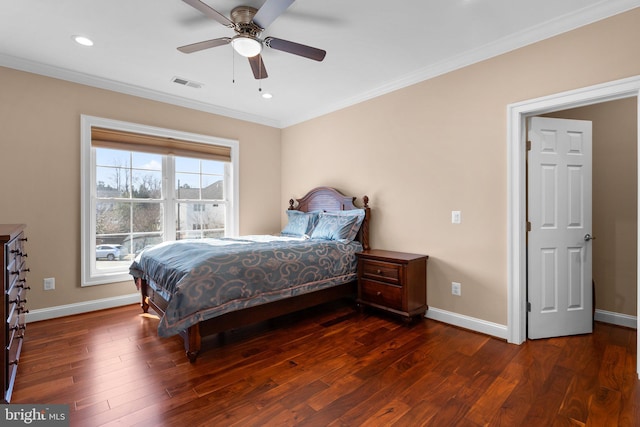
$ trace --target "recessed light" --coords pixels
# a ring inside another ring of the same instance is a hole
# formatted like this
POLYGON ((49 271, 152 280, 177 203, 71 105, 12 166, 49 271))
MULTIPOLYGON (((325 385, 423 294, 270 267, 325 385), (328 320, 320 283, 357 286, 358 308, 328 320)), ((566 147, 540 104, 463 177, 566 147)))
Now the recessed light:
POLYGON ((76 43, 77 43, 84 46, 93 46, 94 42, 90 39, 84 36, 76 35, 72 36, 72 38, 76 43))
POLYGON ((270 99, 274 96, 270 93, 266 92, 262 94, 262 97, 265 99, 270 99))

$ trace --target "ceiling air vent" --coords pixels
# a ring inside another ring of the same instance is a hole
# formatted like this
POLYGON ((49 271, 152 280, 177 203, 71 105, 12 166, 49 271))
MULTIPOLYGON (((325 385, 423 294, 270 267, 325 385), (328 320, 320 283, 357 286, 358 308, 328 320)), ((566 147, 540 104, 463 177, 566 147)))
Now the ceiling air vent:
POLYGON ((179 77, 172 77, 172 82, 185 86, 186 86, 199 89, 203 86, 203 85, 204 84, 193 81, 179 77))

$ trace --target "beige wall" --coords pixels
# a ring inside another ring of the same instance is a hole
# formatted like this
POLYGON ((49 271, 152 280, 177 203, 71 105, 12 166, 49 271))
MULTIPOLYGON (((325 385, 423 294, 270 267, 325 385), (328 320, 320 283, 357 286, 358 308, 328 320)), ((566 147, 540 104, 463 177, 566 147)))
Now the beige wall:
POLYGON ((29 264, 31 271, 28 278, 31 288, 28 299, 29 309, 36 309, 76 303, 135 293, 133 282, 80 288, 80 118, 82 114, 238 140, 240 149, 240 233, 245 234, 279 231, 281 211, 288 201, 280 198, 280 148, 281 130, 214 115, 0 67, 0 133, 0 183, 0 223, 27 223, 29 264), (56 277, 56 290, 43 292, 43 277, 56 277))
MULTIPOLYGON (((35 309, 132 293, 132 283, 80 288, 80 114, 84 114, 240 140, 240 233, 276 232, 282 223, 287 199, 300 196, 316 185, 332 185, 349 194, 370 196, 373 215, 371 234, 373 247, 429 254, 429 305, 438 308, 505 325, 507 317, 506 190, 506 106, 511 103, 640 74, 640 59, 635 44, 640 38, 640 9, 635 10, 310 121, 280 130, 0 67, 0 118, 0 174, 1 222, 24 222, 28 224, 31 292, 28 305, 35 309), (57 290, 46 292, 41 290, 43 277, 56 277, 57 290), (462 210, 462 225, 451 225, 451 210, 462 210), (462 282, 462 297, 451 296, 451 281, 462 282)), ((619 311, 634 315, 633 302, 624 302, 619 311)))
POLYGON ((632 315, 636 314, 637 250, 637 97, 552 113, 548 116, 570 119, 587 120, 592 121, 593 131, 593 235, 597 237, 593 244, 593 275, 596 285, 596 307, 601 310, 632 315))
MULTIPOLYGON (((428 297, 430 306, 504 325, 507 321, 507 199, 506 106, 512 103, 640 74, 640 60, 636 44, 640 37, 640 8, 614 17, 336 112, 284 129, 282 137, 282 194, 302 195, 307 188, 317 185, 332 185, 354 195, 370 195, 372 211, 372 247, 428 254, 428 297), (462 282, 462 297, 451 296, 451 281, 462 282), (462 224, 451 225, 451 210, 462 210, 462 224)), ((619 305, 625 313, 635 315, 634 302, 619 305)))

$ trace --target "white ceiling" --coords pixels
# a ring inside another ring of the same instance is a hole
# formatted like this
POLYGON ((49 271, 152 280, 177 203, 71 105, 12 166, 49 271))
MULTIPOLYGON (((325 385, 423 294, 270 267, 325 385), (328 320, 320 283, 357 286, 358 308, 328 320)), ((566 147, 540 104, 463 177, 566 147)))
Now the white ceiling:
MULTIPOLYGON (((219 37, 233 37, 233 32, 180 0, 0 0, 0 65, 278 127, 285 127, 362 101, 639 6, 640 0, 416 0, 392 1, 360 0, 297 0, 260 37, 272 36, 327 50, 325 61, 319 62, 267 48, 262 52, 269 78, 260 81, 254 80, 247 59, 234 54, 231 46, 227 45, 190 54, 180 53, 176 47, 219 37), (72 42, 72 35, 86 35, 96 44, 88 49, 72 42), (200 89, 179 85, 171 81, 174 76, 204 84, 200 89), (268 101, 260 96, 260 90, 274 94, 268 101)), ((207 4, 227 17, 235 6, 246 5, 259 8, 265 0, 205 0, 207 4)))

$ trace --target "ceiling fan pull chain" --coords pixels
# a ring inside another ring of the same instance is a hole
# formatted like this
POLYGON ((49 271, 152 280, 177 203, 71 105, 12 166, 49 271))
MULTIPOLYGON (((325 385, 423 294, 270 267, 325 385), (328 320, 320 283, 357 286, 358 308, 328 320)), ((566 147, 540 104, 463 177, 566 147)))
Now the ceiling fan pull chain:
POLYGON ((259 87, 259 93, 262 92, 262 61, 259 61, 258 73, 259 87))

